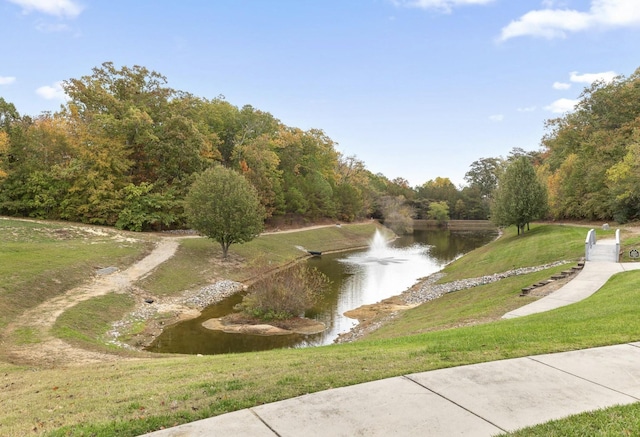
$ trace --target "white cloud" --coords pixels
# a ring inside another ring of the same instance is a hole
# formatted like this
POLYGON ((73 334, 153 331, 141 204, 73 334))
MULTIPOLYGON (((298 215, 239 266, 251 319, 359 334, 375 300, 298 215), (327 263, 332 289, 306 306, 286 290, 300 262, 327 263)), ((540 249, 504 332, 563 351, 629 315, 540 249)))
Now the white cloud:
POLYGON ((571 112, 575 110, 575 106, 579 103, 579 100, 575 100, 563 98, 555 101, 549 105, 544 108, 544 109, 549 111, 553 113, 562 113, 571 112))
POLYGON ((412 7, 424 9, 435 9, 447 13, 451 12, 453 8, 462 6, 475 5, 485 5, 493 2, 496 0, 391 0, 397 6, 412 7))
POLYGON ((597 28, 632 27, 640 27, 640 0, 591 0, 590 10, 586 12, 567 9, 546 9, 530 11, 518 19, 513 21, 502 29, 499 41, 505 41, 511 38, 522 36, 536 36, 550 39, 555 38, 564 38, 570 32, 577 32, 597 28))
POLYGON ((500 114, 497 114, 489 116, 489 120, 493 122, 502 122, 504 119, 504 115, 500 114))
POLYGON ((606 71, 608 72, 579 74, 576 72, 570 72, 570 81, 577 83, 584 83, 591 84, 597 81, 601 80, 608 83, 618 76, 617 72, 611 71, 606 71))
POLYGON ((24 13, 29 13, 34 11, 59 17, 74 18, 80 14, 83 8, 77 1, 73 0, 7 0, 10 2, 22 7, 24 13))
POLYGON ((520 112, 532 112, 536 110, 537 109, 536 106, 529 106, 531 107, 526 107, 518 108, 517 111, 520 112))
POLYGON ((36 90, 36 94, 45 99, 50 100, 58 100, 62 102, 69 100, 62 87, 62 82, 60 81, 54 83, 52 87, 48 85, 40 87, 36 90))
POLYGON ((45 33, 66 32, 71 31, 71 28, 67 25, 63 23, 56 23, 54 24, 43 22, 42 21, 37 23, 36 28, 39 31, 45 33))
POLYGON ((566 90, 570 88, 572 84, 563 82, 557 82, 557 81, 553 83, 552 88, 558 90, 566 90))
POLYGON ((15 82, 16 78, 11 76, 0 76, 0 85, 7 85, 12 83, 15 82))

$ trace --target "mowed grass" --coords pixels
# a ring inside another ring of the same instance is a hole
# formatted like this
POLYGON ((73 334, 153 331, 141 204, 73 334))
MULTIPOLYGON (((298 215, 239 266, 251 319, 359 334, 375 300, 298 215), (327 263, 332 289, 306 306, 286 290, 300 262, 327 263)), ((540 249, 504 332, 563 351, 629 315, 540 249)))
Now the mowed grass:
MULTIPOLYGON (((447 282, 467 278, 479 277, 485 275, 507 271, 515 268, 537 266, 563 260, 573 262, 584 256, 585 241, 588 229, 583 227, 532 224, 531 229, 523 234, 518 235, 513 227, 506 229, 502 237, 489 244, 475 250, 461 259, 445 267, 442 271, 447 275, 439 282, 447 282)), ((610 238, 614 236, 614 230, 605 231, 596 230, 597 238, 610 238)))
POLYGON ((544 424, 530 427, 504 435, 515 437, 537 437, 541 436, 550 437, 582 436, 595 437, 609 437, 636 436, 640 435, 640 403, 613 407, 591 412, 587 412, 565 419, 552 421, 544 424))
MULTIPOLYGON (((521 318, 467 326, 467 320, 479 320, 488 315, 499 314, 519 290, 521 284, 529 285, 540 276, 547 277, 549 271, 509 279, 463 292, 456 292, 439 299, 442 306, 430 315, 417 315, 394 334, 349 344, 311 348, 199 357, 193 356, 170 356, 119 361, 115 363, 54 369, 23 368, 0 363, 3 390, 0 394, 0 435, 17 435, 104 436, 137 435, 157 429, 321 390, 410 373, 479 362, 640 340, 640 321, 637 315, 640 299, 640 271, 618 274, 600 291, 585 301, 546 313, 521 318)), ((515 267, 545 264, 544 260, 531 263, 532 255, 496 240, 491 250, 473 262, 489 257, 494 261, 487 264, 487 271, 477 275, 470 261, 468 276, 463 276, 464 267, 449 266, 461 277, 474 277, 515 267), (503 251, 508 262, 495 255, 493 251, 503 251)), ((530 236, 543 235, 559 244, 568 244, 566 226, 544 226, 514 239, 507 233, 504 238, 514 244, 535 244, 526 240, 530 236)), ((579 242, 573 252, 562 249, 563 259, 579 258, 587 230, 579 227, 579 242)), ((102 328, 78 327, 79 331, 94 329, 98 332, 102 328)), ((473 252, 460 261, 478 256, 473 252)))
POLYGON ((228 279, 247 282, 269 272, 300 260, 308 254, 299 248, 317 251, 334 251, 365 247, 369 244, 376 230, 381 229, 390 239, 391 233, 375 223, 370 223, 333 226, 304 231, 288 233, 265 234, 247 243, 240 245, 231 245, 228 260, 222 260, 222 251, 219 244, 207 238, 191 238, 183 239, 175 256, 158 268, 153 275, 141 281, 137 285, 157 296, 177 295, 185 290, 199 287, 221 279, 228 279))
POLYGON ((43 223, 31 221, 0 219, 0 298, 0 328, 3 328, 22 312, 47 300, 90 279, 97 268, 109 266, 123 267, 129 265, 149 252, 154 244, 149 237, 137 235, 128 239, 122 238, 122 233, 78 225, 43 223))
POLYGON ((8 389, 2 403, 6 435, 18 435, 26 429, 52 430, 50 435, 66 436, 93 435, 136 435, 156 429, 316 391, 410 373, 479 362, 628 342, 640 340, 640 320, 637 316, 640 299, 640 271, 618 274, 600 291, 585 301, 542 314, 474 326, 430 332, 412 336, 314 348, 199 357, 193 356, 168 357, 161 359, 144 359, 58 370, 40 370, 0 367, 5 376, 3 383, 8 389))

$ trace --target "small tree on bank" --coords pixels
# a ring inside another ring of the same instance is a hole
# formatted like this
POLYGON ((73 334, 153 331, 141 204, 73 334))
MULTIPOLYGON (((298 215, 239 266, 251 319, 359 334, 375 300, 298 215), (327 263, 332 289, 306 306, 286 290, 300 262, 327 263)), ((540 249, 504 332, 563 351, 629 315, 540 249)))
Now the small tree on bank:
POLYGON ((239 244, 247 242, 258 236, 263 229, 265 215, 257 193, 253 186, 241 175, 233 171, 220 166, 216 166, 200 174, 191 187, 185 199, 185 211, 189 226, 221 244, 223 257, 227 259, 229 246, 235 243, 239 244))
POLYGON ((517 225, 518 235, 522 229, 532 221, 543 217, 547 210, 547 195, 545 187, 538 179, 533 166, 528 158, 520 157, 508 165, 504 173, 499 180, 498 186, 494 194, 491 219, 497 226, 504 226, 517 225))

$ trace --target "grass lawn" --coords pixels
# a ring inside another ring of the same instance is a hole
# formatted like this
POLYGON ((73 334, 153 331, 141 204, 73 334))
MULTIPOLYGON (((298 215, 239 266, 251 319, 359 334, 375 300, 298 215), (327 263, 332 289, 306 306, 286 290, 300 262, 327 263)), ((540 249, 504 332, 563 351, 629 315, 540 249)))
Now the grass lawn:
POLYGON ((246 282, 275 269, 288 265, 299 260, 307 254, 296 247, 301 247, 317 251, 336 251, 368 246, 377 227, 391 238, 391 233, 373 223, 358 224, 326 227, 307 231, 288 233, 265 234, 243 245, 231 245, 229 252, 229 260, 222 261, 222 251, 218 243, 205 238, 183 239, 176 255, 157 269, 154 274, 138 283, 139 286, 158 296, 175 295, 185 290, 205 285, 217 279, 229 279, 246 282))
POLYGON ((151 251, 153 239, 145 235, 116 232, 105 228, 66 224, 57 224, 28 221, 0 219, 0 300, 0 328, 5 327, 18 314, 89 280, 98 268, 110 266, 122 267, 127 266, 151 251))
MULTIPOLYGON (((399 375, 473 363, 621 343, 640 340, 640 270, 616 275, 600 291, 584 301, 549 312, 521 318, 470 325, 509 310, 514 300, 523 303, 515 294, 521 288, 551 274, 550 270, 507 279, 500 282, 450 294, 420 307, 368 339, 352 343, 311 348, 210 356, 162 356, 56 369, 24 368, 0 362, 0 375, 4 389, 0 394, 0 435, 109 436, 134 436, 157 429, 307 393, 399 375)), ((587 230, 568 226, 539 225, 522 237, 513 236, 510 230, 504 237, 448 266, 446 280, 466 278, 560 260, 576 261, 581 255, 587 230), (478 262, 485 262, 482 270, 476 267, 478 262)), ((102 329, 98 320, 95 325, 79 328, 95 335, 102 329)), ((159 272, 158 277, 150 279, 146 286, 161 283, 166 272, 159 272)), ((312 245, 308 242, 294 243, 315 250, 325 250, 312 245)), ((266 260, 257 262, 256 271, 270 265, 266 260)), ((609 424, 619 413, 611 413, 602 420, 609 424)), ((293 238, 293 234, 281 234, 274 237, 293 238)), ((247 253, 243 262, 252 265, 247 253)), ((268 244, 259 251, 270 252, 268 244)), ((194 285, 202 279, 190 278, 194 285)), ((214 268, 203 276, 217 273, 214 268)))
POLYGON ((515 437, 537 437, 541 436, 550 437, 582 436, 597 437, 607 437, 636 436, 640 435, 640 403, 613 407, 592 412, 588 412, 565 419, 552 421, 544 424, 530 427, 504 435, 515 437))

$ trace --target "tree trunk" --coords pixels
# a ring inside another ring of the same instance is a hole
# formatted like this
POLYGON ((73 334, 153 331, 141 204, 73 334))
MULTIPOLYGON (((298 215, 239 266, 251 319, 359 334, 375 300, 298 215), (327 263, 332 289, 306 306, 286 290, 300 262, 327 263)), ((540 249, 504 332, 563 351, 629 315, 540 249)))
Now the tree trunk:
POLYGON ((223 259, 225 259, 226 260, 228 256, 228 251, 230 244, 231 243, 221 243, 222 250, 223 254, 223 259))

